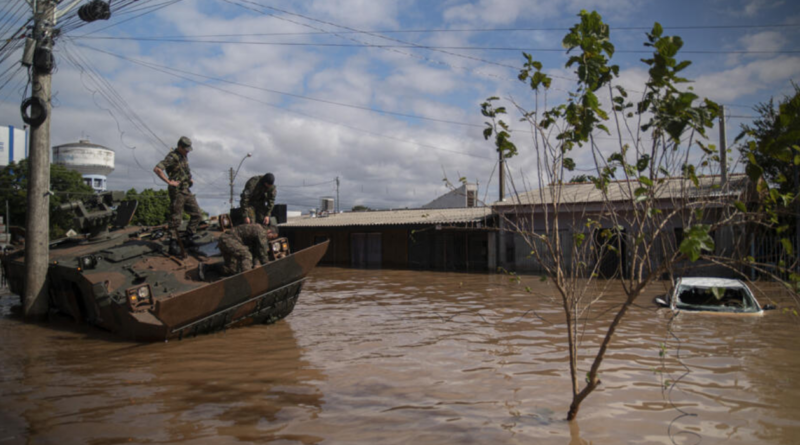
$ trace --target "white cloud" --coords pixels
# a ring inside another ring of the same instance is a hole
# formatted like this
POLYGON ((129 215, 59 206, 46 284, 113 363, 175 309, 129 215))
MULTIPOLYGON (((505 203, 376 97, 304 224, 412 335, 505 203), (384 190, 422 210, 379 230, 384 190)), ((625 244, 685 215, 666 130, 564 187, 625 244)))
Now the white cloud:
POLYGON ((786 84, 791 80, 797 79, 800 74, 800 57, 778 57, 768 60, 759 60, 724 71, 708 73, 695 77, 695 89, 698 94, 720 102, 733 101, 741 97, 786 84))
MULTIPOLYGON (((314 0, 309 8, 311 14, 323 14, 338 24, 365 30, 373 30, 379 27, 388 27, 393 28, 397 27, 397 17, 401 10, 409 2, 402 0, 383 0, 379 1, 369 0, 314 0)), ((314 26, 320 26, 317 22, 314 26)), ((326 29, 337 29, 329 27, 326 29)))
POLYGON ((744 51, 760 52, 761 51, 780 51, 788 43, 788 39, 785 34, 774 31, 767 31, 758 33, 745 35, 738 40, 742 46, 744 51))
POLYGON ((745 16, 749 17, 753 17, 764 11, 768 9, 772 9, 784 4, 784 1, 766 0, 749 0, 744 3, 742 8, 742 12, 745 16))

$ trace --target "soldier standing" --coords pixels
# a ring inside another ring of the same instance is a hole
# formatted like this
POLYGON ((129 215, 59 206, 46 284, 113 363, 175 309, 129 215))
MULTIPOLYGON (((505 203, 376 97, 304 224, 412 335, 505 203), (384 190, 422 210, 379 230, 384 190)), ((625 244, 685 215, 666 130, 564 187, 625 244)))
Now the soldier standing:
POLYGON ((276 236, 272 231, 258 224, 245 224, 240 225, 221 235, 218 241, 218 247, 224 259, 223 275, 231 275, 248 271, 253 267, 253 256, 251 248, 255 250, 257 258, 262 266, 269 261, 268 255, 269 251, 269 239, 276 236))
POLYGON ((169 229, 176 231, 180 227, 183 211, 190 215, 190 220, 186 232, 186 237, 191 238, 196 231, 202 217, 202 212, 194 196, 189 190, 193 183, 191 172, 188 163, 187 154, 192 150, 191 141, 188 137, 182 136, 179 140, 176 148, 168 153, 164 159, 154 167, 154 171, 158 177, 168 184, 168 191, 170 199, 170 212, 169 229))
POLYGON ((254 176, 248 180, 241 195, 240 205, 244 213, 246 225, 255 222, 265 225, 270 225, 269 217, 274 206, 277 192, 276 187, 274 184, 275 179, 273 173, 268 173, 262 176, 254 176))

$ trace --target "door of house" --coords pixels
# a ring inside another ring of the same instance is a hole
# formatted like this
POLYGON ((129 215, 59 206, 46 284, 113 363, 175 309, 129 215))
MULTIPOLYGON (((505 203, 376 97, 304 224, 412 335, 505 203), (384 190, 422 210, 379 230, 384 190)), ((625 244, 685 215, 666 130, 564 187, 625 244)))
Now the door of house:
POLYGON ((368 268, 380 268, 382 264, 382 238, 381 233, 353 233, 351 236, 351 264, 353 267, 368 268))

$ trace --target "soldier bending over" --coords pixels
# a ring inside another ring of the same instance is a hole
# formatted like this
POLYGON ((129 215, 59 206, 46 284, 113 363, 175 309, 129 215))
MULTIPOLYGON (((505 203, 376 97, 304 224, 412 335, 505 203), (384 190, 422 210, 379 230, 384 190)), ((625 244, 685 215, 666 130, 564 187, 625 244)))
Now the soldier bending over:
POLYGON ((253 267, 253 256, 251 248, 255 250, 257 259, 263 265, 269 261, 268 255, 269 251, 269 240, 278 236, 269 229, 258 224, 244 224, 235 227, 229 231, 221 235, 218 241, 218 247, 224 259, 223 275, 231 275, 246 272, 253 267))
POLYGON ((241 195, 240 205, 244 213, 246 224, 255 223, 266 225, 270 223, 269 218, 274 205, 277 192, 274 183, 275 179, 273 173, 268 173, 262 176, 254 176, 248 180, 241 195))

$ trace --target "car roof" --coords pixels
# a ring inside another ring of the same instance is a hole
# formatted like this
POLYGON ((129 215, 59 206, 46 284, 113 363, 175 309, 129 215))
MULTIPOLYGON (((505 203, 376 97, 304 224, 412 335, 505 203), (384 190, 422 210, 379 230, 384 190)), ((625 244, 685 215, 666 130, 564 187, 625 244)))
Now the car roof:
POLYGON ((742 281, 736 279, 705 277, 688 277, 686 278, 680 278, 679 283, 683 285, 699 287, 718 287, 737 288, 746 287, 742 281))

